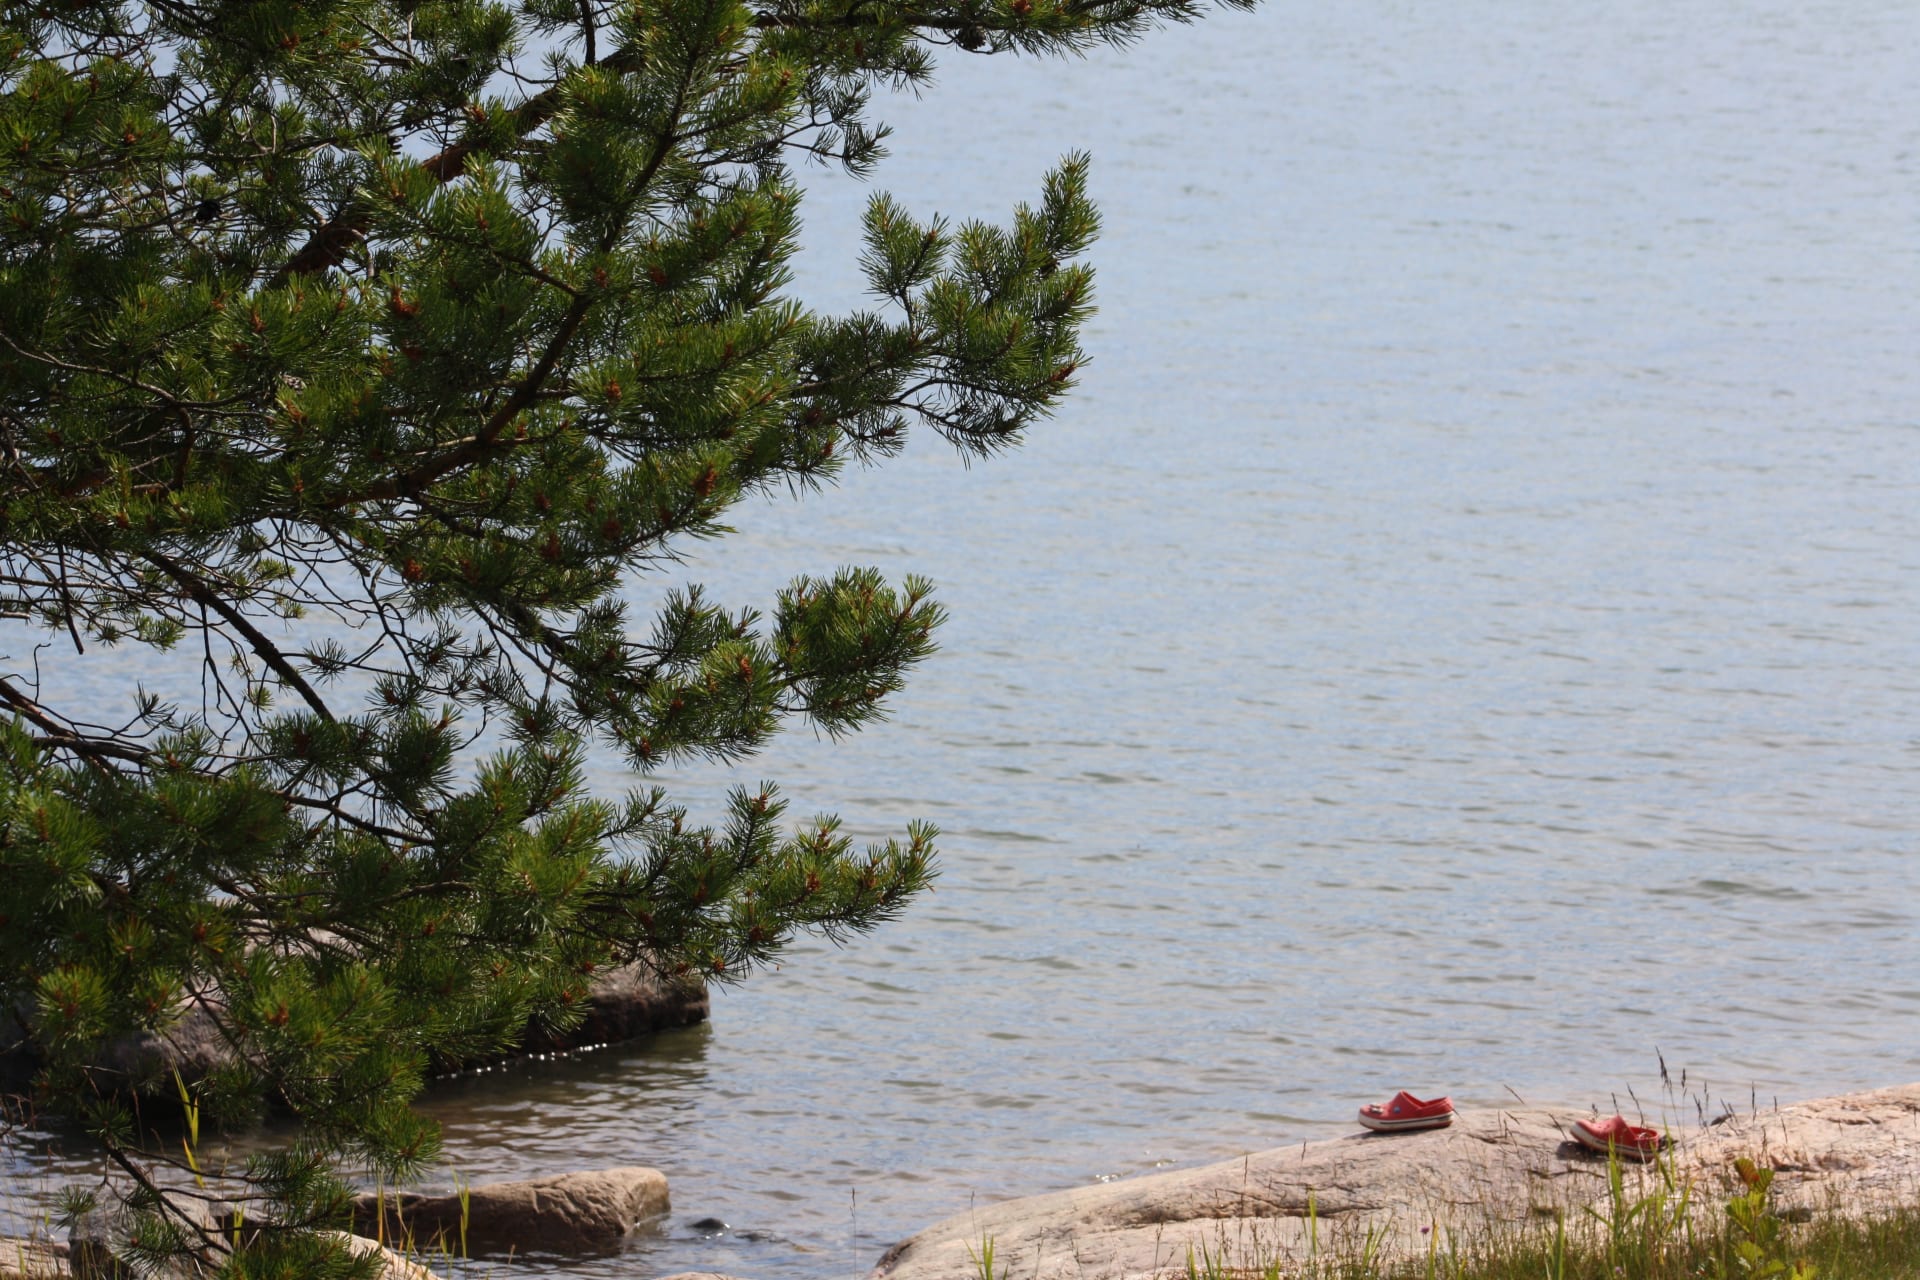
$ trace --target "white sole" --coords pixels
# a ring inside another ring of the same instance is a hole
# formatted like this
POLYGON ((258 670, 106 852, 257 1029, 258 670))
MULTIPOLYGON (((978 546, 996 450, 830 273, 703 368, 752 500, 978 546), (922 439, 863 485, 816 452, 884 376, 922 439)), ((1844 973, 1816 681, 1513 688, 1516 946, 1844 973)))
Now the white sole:
POLYGON ((1365 1128, 1378 1132, 1388 1132, 1443 1128, 1452 1124, 1455 1113, 1448 1113, 1445 1117, 1404 1120, 1382 1120, 1364 1116, 1358 1117, 1358 1122, 1365 1128))
POLYGON ((1576 1128, 1573 1134, 1575 1142, 1585 1149, 1603 1155, 1616 1152, 1621 1158, 1647 1162, 1655 1158, 1664 1147, 1664 1142, 1658 1146, 1648 1148, 1597 1141, 1576 1128))

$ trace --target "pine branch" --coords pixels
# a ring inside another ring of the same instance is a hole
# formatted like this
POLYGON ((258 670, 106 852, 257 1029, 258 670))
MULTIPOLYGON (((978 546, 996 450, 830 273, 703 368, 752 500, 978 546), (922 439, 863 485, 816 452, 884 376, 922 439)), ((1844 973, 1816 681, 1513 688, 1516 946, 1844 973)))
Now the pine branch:
POLYGON ((153 564, 174 581, 197 603, 219 615, 232 629, 246 639, 252 651, 302 697, 321 719, 331 724, 336 720, 330 708, 286 657, 246 616, 216 593, 202 580, 156 549, 149 547, 139 553, 142 558, 153 564))
MULTIPOLYGON (((404 472, 347 495, 336 495, 327 501, 333 510, 364 503, 416 497, 436 480, 487 457, 502 446, 502 433, 518 416, 534 404, 586 318, 595 300, 587 294, 576 295, 537 363, 520 382, 513 393, 491 415, 479 431, 446 452, 404 472)), ((668 119, 668 126, 656 140, 652 154, 637 179, 626 207, 633 210, 678 141, 674 131, 684 110, 688 85, 685 77, 668 119)), ((617 226, 606 234, 599 248, 604 254, 618 241, 622 226, 617 226)), ((514 441, 509 436, 503 447, 512 448, 514 441)))
MULTIPOLYGON (((370 229, 375 213, 370 204, 356 200, 334 215, 307 240, 268 281, 268 288, 280 288, 296 277, 320 274, 339 266, 370 229)), ((564 85, 558 83, 514 107, 513 134, 524 139, 549 122, 562 106, 564 85)), ((444 185, 463 175, 468 158, 487 154, 483 144, 463 139, 420 161, 419 169, 444 185)), ((638 51, 623 46, 595 65, 618 74, 636 70, 642 61, 638 51)))
POLYGON ((118 741, 80 734, 62 723, 49 711, 13 687, 9 678, 0 673, 0 699, 31 723, 43 730, 43 734, 35 739, 36 745, 69 751, 91 759, 118 759, 134 763, 143 763, 149 754, 144 750, 118 741))

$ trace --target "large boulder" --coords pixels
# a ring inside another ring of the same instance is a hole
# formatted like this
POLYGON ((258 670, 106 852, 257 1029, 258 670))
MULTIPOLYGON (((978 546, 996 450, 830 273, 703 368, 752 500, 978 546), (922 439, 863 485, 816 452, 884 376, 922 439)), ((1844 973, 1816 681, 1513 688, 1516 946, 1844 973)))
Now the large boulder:
MULTIPOLYGON (((1003 1202, 960 1214, 892 1247, 869 1280, 972 1280, 980 1274, 980 1252, 991 1243, 994 1269, 1027 1280, 1143 1280, 1185 1271, 1187 1258, 1222 1257, 1240 1264, 1371 1245, 1380 1258, 1409 1258, 1451 1240, 1465 1248, 1488 1232, 1564 1220, 1574 1227, 1595 1219, 1581 1211, 1606 1201, 1608 1163, 1566 1137, 1579 1113, 1529 1109, 1465 1112, 1447 1130, 1340 1138, 1256 1153, 1212 1165, 1003 1202)), ((1677 1143, 1669 1168, 1698 1187, 1698 1204, 1716 1207, 1735 1183, 1733 1162, 1744 1155, 1778 1170, 1773 1203, 1795 1216, 1838 1203, 1864 1214, 1903 1204, 1920 1182, 1920 1084, 1828 1099, 1673 1130, 1677 1143)), ((1660 1171, 1633 1166, 1628 1172, 1628 1197, 1656 1184, 1660 1171)))
POLYGON ((665 1213, 669 1207, 668 1180, 657 1170, 638 1166, 472 1186, 462 1194, 429 1195, 412 1192, 363 1193, 354 1202, 355 1232, 404 1243, 417 1250, 445 1249, 457 1256, 596 1253, 613 1250, 638 1222, 665 1213))

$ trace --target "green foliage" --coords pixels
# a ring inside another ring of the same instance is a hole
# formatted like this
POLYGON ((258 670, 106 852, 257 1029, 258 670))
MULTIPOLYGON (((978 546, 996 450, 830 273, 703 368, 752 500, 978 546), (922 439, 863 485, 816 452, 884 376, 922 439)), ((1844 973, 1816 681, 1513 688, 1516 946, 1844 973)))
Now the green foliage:
POLYGON ((1645 1177, 1635 1189, 1627 1187, 1627 1166, 1610 1142, 1606 1170, 1607 1197, 1601 1208, 1588 1207, 1588 1215, 1603 1228, 1606 1259, 1619 1273, 1656 1274, 1668 1268, 1675 1253, 1692 1247, 1692 1185, 1678 1176, 1673 1144, 1664 1143, 1650 1170, 1651 1186, 1645 1177))
POLYGON ((994 1264, 995 1239, 989 1234, 983 1234, 980 1245, 977 1252, 970 1243, 967 1247, 969 1259, 974 1268, 976 1280, 1006 1280, 1007 1268, 1003 1265, 997 1273, 994 1264))
MULTIPOLYGON (((1540 1227, 1512 1221, 1491 1204, 1468 1210, 1469 1228, 1428 1220, 1416 1228, 1369 1214, 1335 1224, 1323 1239, 1315 1197, 1310 1193, 1298 1245, 1284 1245, 1243 1222, 1231 1233, 1223 1226, 1212 1241, 1189 1241, 1183 1266, 1168 1264, 1161 1273, 1169 1280, 1533 1280, 1744 1280, 1748 1277, 1806 1280, 1825 1274, 1857 1280, 1911 1280, 1920 1251, 1920 1210, 1910 1194, 1860 1203, 1831 1202, 1827 1213, 1782 1215, 1770 1201, 1775 1172, 1743 1157, 1732 1165, 1742 1187, 1726 1203, 1724 1215, 1697 1198, 1669 1148, 1656 1164, 1631 1181, 1616 1156, 1608 1162, 1605 1199, 1577 1214, 1556 1207, 1540 1227)), ((1437 1217, 1460 1216, 1461 1204, 1440 1204, 1437 1217)), ((980 1277, 979 1255, 970 1251, 980 1277)))
POLYGON ((1788 1246, 1781 1219, 1771 1210, 1770 1190, 1776 1171, 1758 1166, 1750 1159, 1741 1157, 1734 1167, 1746 1190, 1730 1199, 1727 1205, 1731 1267, 1723 1268, 1723 1275, 1761 1280, 1783 1277, 1787 1280, 1812 1280, 1818 1268, 1803 1258, 1796 1258, 1788 1246))
MULTIPOLYGON (((305 1123, 295 1151, 257 1166, 259 1223, 337 1218, 339 1156, 396 1179, 435 1159, 436 1133, 407 1106, 434 1062, 502 1052, 533 1025, 577 1021, 596 971, 628 962, 729 981, 776 956, 798 930, 844 939, 894 917, 934 875, 932 827, 857 850, 832 816, 789 827, 774 786, 737 789, 716 825, 695 824, 655 786, 601 796, 584 784, 588 751, 613 752, 641 776, 681 761, 744 759, 792 721, 838 736, 872 722, 931 646, 942 615, 926 583, 851 567, 793 582, 763 615, 686 586, 639 591, 688 538, 715 537, 744 496, 820 487, 848 460, 885 458, 917 424, 976 454, 1012 444, 1072 386, 1092 295, 1086 158, 1070 156, 1004 227, 916 217, 886 194, 871 200, 862 255, 872 309, 821 315, 788 294, 801 200, 788 164, 824 158, 863 173, 883 155, 873 91, 925 83, 935 50, 1067 52, 1197 16, 1196 0, 521 0, 255 0, 216 6, 0 0, 0 612, 23 638, 95 664, 119 644, 176 652, 203 692, 182 704, 139 692, 128 707, 54 705, 21 655, 0 669, 0 985, 44 1058, 41 1091, 83 1113, 144 1196, 143 1249, 197 1247, 155 1192, 170 1156, 139 1148, 128 1092, 170 1097, 170 1082, 119 1078, 99 1066, 104 1041, 203 1012, 231 1050, 232 1064, 194 1085, 188 1110, 222 1124, 280 1105, 305 1123)), ((233 1275, 331 1274, 326 1245, 261 1230, 233 1275)))

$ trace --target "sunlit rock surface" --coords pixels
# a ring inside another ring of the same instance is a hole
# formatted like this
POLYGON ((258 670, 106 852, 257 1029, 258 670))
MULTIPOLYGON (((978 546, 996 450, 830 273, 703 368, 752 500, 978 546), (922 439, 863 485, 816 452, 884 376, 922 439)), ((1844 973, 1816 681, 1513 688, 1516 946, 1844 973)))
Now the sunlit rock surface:
MULTIPOLYGON (((100 1280, 104 1277, 120 1278, 134 1274, 121 1264, 95 1259, 77 1259, 69 1243, 0 1236, 0 1280, 100 1280)), ((382 1259, 381 1280, 441 1280, 435 1273, 372 1240, 347 1235, 348 1246, 357 1254, 378 1253, 382 1259)))
MULTIPOLYGON (((1185 1272, 1188 1257, 1225 1256, 1231 1266, 1373 1245, 1380 1256, 1417 1257, 1431 1247, 1465 1246, 1490 1229, 1549 1230, 1561 1212, 1572 1225, 1593 1220, 1579 1210, 1606 1202, 1608 1163, 1567 1137, 1581 1113, 1517 1108, 1463 1113, 1448 1129, 1392 1135, 1361 1135, 1266 1151, 1213 1165, 1002 1202, 952 1217, 892 1247, 873 1271, 869 1280, 971 1280, 982 1271, 977 1259, 990 1241, 994 1271, 1027 1280, 1136 1280, 1185 1272)), ((1865 1213, 1909 1200, 1920 1183, 1920 1083, 1671 1128, 1676 1144, 1664 1167, 1677 1180, 1691 1180, 1703 1212, 1718 1206, 1738 1183, 1733 1164, 1742 1155, 1779 1170, 1773 1201, 1778 1210, 1865 1213)), ((1660 1184, 1662 1168, 1631 1165, 1624 1171, 1629 1200, 1660 1184)))

